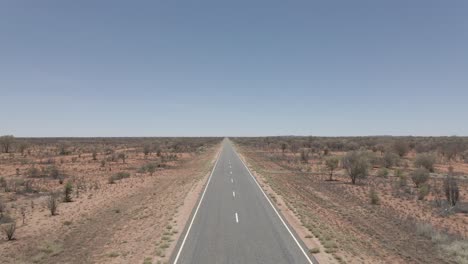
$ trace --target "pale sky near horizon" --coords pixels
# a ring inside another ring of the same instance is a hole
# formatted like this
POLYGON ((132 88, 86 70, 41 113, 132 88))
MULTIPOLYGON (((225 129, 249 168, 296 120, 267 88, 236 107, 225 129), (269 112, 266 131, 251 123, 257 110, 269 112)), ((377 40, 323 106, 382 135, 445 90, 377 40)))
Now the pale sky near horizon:
POLYGON ((105 1, 7 1, 0 1, 0 135, 33 136, 246 136, 281 135, 353 136, 360 135, 468 135, 468 1, 397 0, 387 1, 105 1))

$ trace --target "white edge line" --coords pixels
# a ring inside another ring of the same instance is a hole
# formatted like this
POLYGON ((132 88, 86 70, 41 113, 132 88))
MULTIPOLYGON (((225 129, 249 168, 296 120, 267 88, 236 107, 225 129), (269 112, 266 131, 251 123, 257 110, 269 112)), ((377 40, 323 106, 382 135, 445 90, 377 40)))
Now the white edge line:
POLYGON ((238 157, 241 161, 244 166, 257 185, 275 212, 280 219, 283 224, 298 246, 301 250, 304 255, 310 264, 314 264, 309 257, 299 242, 289 228, 268 197, 261 187, 258 182, 252 174, 249 169, 244 162, 240 157, 238 153, 234 150, 234 151, 238 157))
POLYGON ((218 163, 222 151, 224 147, 221 147, 223 148, 219 151, 218 156, 215 163, 208 180, 204 190, 191 221, 184 238, 178 252, 174 261, 174 264, 176 264, 179 258, 187 238, 190 232, 192 226, 197 214, 202 202, 210 182, 215 169, 218 163))

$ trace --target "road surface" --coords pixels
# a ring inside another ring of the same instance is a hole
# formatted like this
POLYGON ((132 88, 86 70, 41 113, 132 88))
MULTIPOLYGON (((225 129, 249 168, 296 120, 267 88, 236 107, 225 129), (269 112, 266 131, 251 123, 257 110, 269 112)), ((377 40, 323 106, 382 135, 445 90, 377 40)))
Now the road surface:
POLYGON ((317 263, 312 257, 308 255, 307 250, 294 232, 282 219, 247 168, 237 155, 229 140, 225 139, 223 143, 222 149, 205 188, 199 201, 184 232, 180 237, 170 263, 179 264, 239 264, 246 263, 250 264, 259 263, 271 264, 294 263, 317 263))

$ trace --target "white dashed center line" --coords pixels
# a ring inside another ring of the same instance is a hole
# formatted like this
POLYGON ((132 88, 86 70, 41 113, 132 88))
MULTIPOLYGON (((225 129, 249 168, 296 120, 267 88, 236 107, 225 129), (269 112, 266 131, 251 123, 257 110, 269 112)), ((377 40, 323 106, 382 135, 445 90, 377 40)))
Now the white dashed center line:
POLYGON ((236 195, 234 190, 232 193, 233 193, 233 197, 237 196, 236 195))
POLYGON ((237 212, 235 213, 236 223, 239 223, 238 215, 237 212))

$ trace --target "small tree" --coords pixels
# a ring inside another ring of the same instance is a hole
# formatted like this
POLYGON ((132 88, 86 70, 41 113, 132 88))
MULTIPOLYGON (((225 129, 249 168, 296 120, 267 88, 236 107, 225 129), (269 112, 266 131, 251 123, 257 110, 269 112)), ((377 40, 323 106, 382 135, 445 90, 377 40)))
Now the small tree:
POLYGON ((118 156, 118 158, 122 160, 123 163, 125 163, 126 156, 125 153, 119 153, 118 156))
POLYGON ((56 215, 58 207, 58 204, 57 195, 53 193, 51 193, 48 198, 47 201, 47 206, 52 216, 56 215))
POLYGON ((407 142, 403 140, 396 140, 393 145, 393 148, 396 153, 401 157, 403 157, 407 154, 409 150, 409 146, 407 142))
POLYGON ((286 150, 288 145, 284 142, 282 143, 281 144, 281 149, 283 154, 284 154, 286 150))
POLYGON ((24 142, 21 142, 18 147, 18 151, 20 152, 23 157, 25 153, 25 152, 28 147, 28 143, 24 142))
POLYGON ((66 155, 70 154, 70 151, 69 153, 68 148, 70 144, 70 142, 66 141, 61 141, 60 143, 59 141, 58 149, 59 155, 66 155))
POLYGON ((302 155, 300 155, 302 163, 308 163, 309 159, 309 152, 305 150, 302 150, 300 154, 302 155))
POLYGON ((357 179, 363 179, 367 177, 369 168, 370 166, 369 162, 366 157, 365 153, 357 151, 353 151, 348 153, 343 157, 342 161, 342 165, 345 169, 351 179, 352 184, 355 184, 357 179))
POLYGON ((327 168, 328 168, 329 172, 329 180, 332 181, 333 181, 333 172, 338 168, 339 160, 337 157, 330 157, 326 159, 325 163, 327 168))
POLYGON ((418 189, 422 184, 426 183, 429 178, 429 172, 427 169, 423 168, 419 168, 417 169, 411 173, 411 177, 413 182, 418 189))
POLYGON ((92 153, 92 158, 95 162, 97 159, 97 151, 94 149, 92 153))
POLYGON ((459 199, 459 190, 458 183, 456 179, 456 178, 451 175, 447 175, 445 179, 444 180, 444 188, 446 197, 448 202, 451 206, 455 206, 459 199))
POLYGON ((418 154, 414 162, 415 167, 424 168, 431 172, 434 172, 434 165, 436 161, 436 159, 434 155, 429 153, 421 153, 423 154, 418 154))
POLYGON ((151 149, 150 145, 145 145, 143 149, 144 156, 146 157, 150 154, 151 150, 151 149))
POLYGON ((5 234, 8 241, 12 240, 14 239, 14 235, 16 230, 16 223, 14 220, 13 222, 5 224, 2 225, 2 229, 4 233, 5 234))
POLYGON ((5 135, 0 137, 0 145, 4 153, 9 153, 12 145, 13 145, 15 139, 13 135, 5 135))
POLYGON ((72 198, 73 186, 71 182, 69 181, 68 181, 65 186, 64 189, 64 202, 72 202, 72 198))

